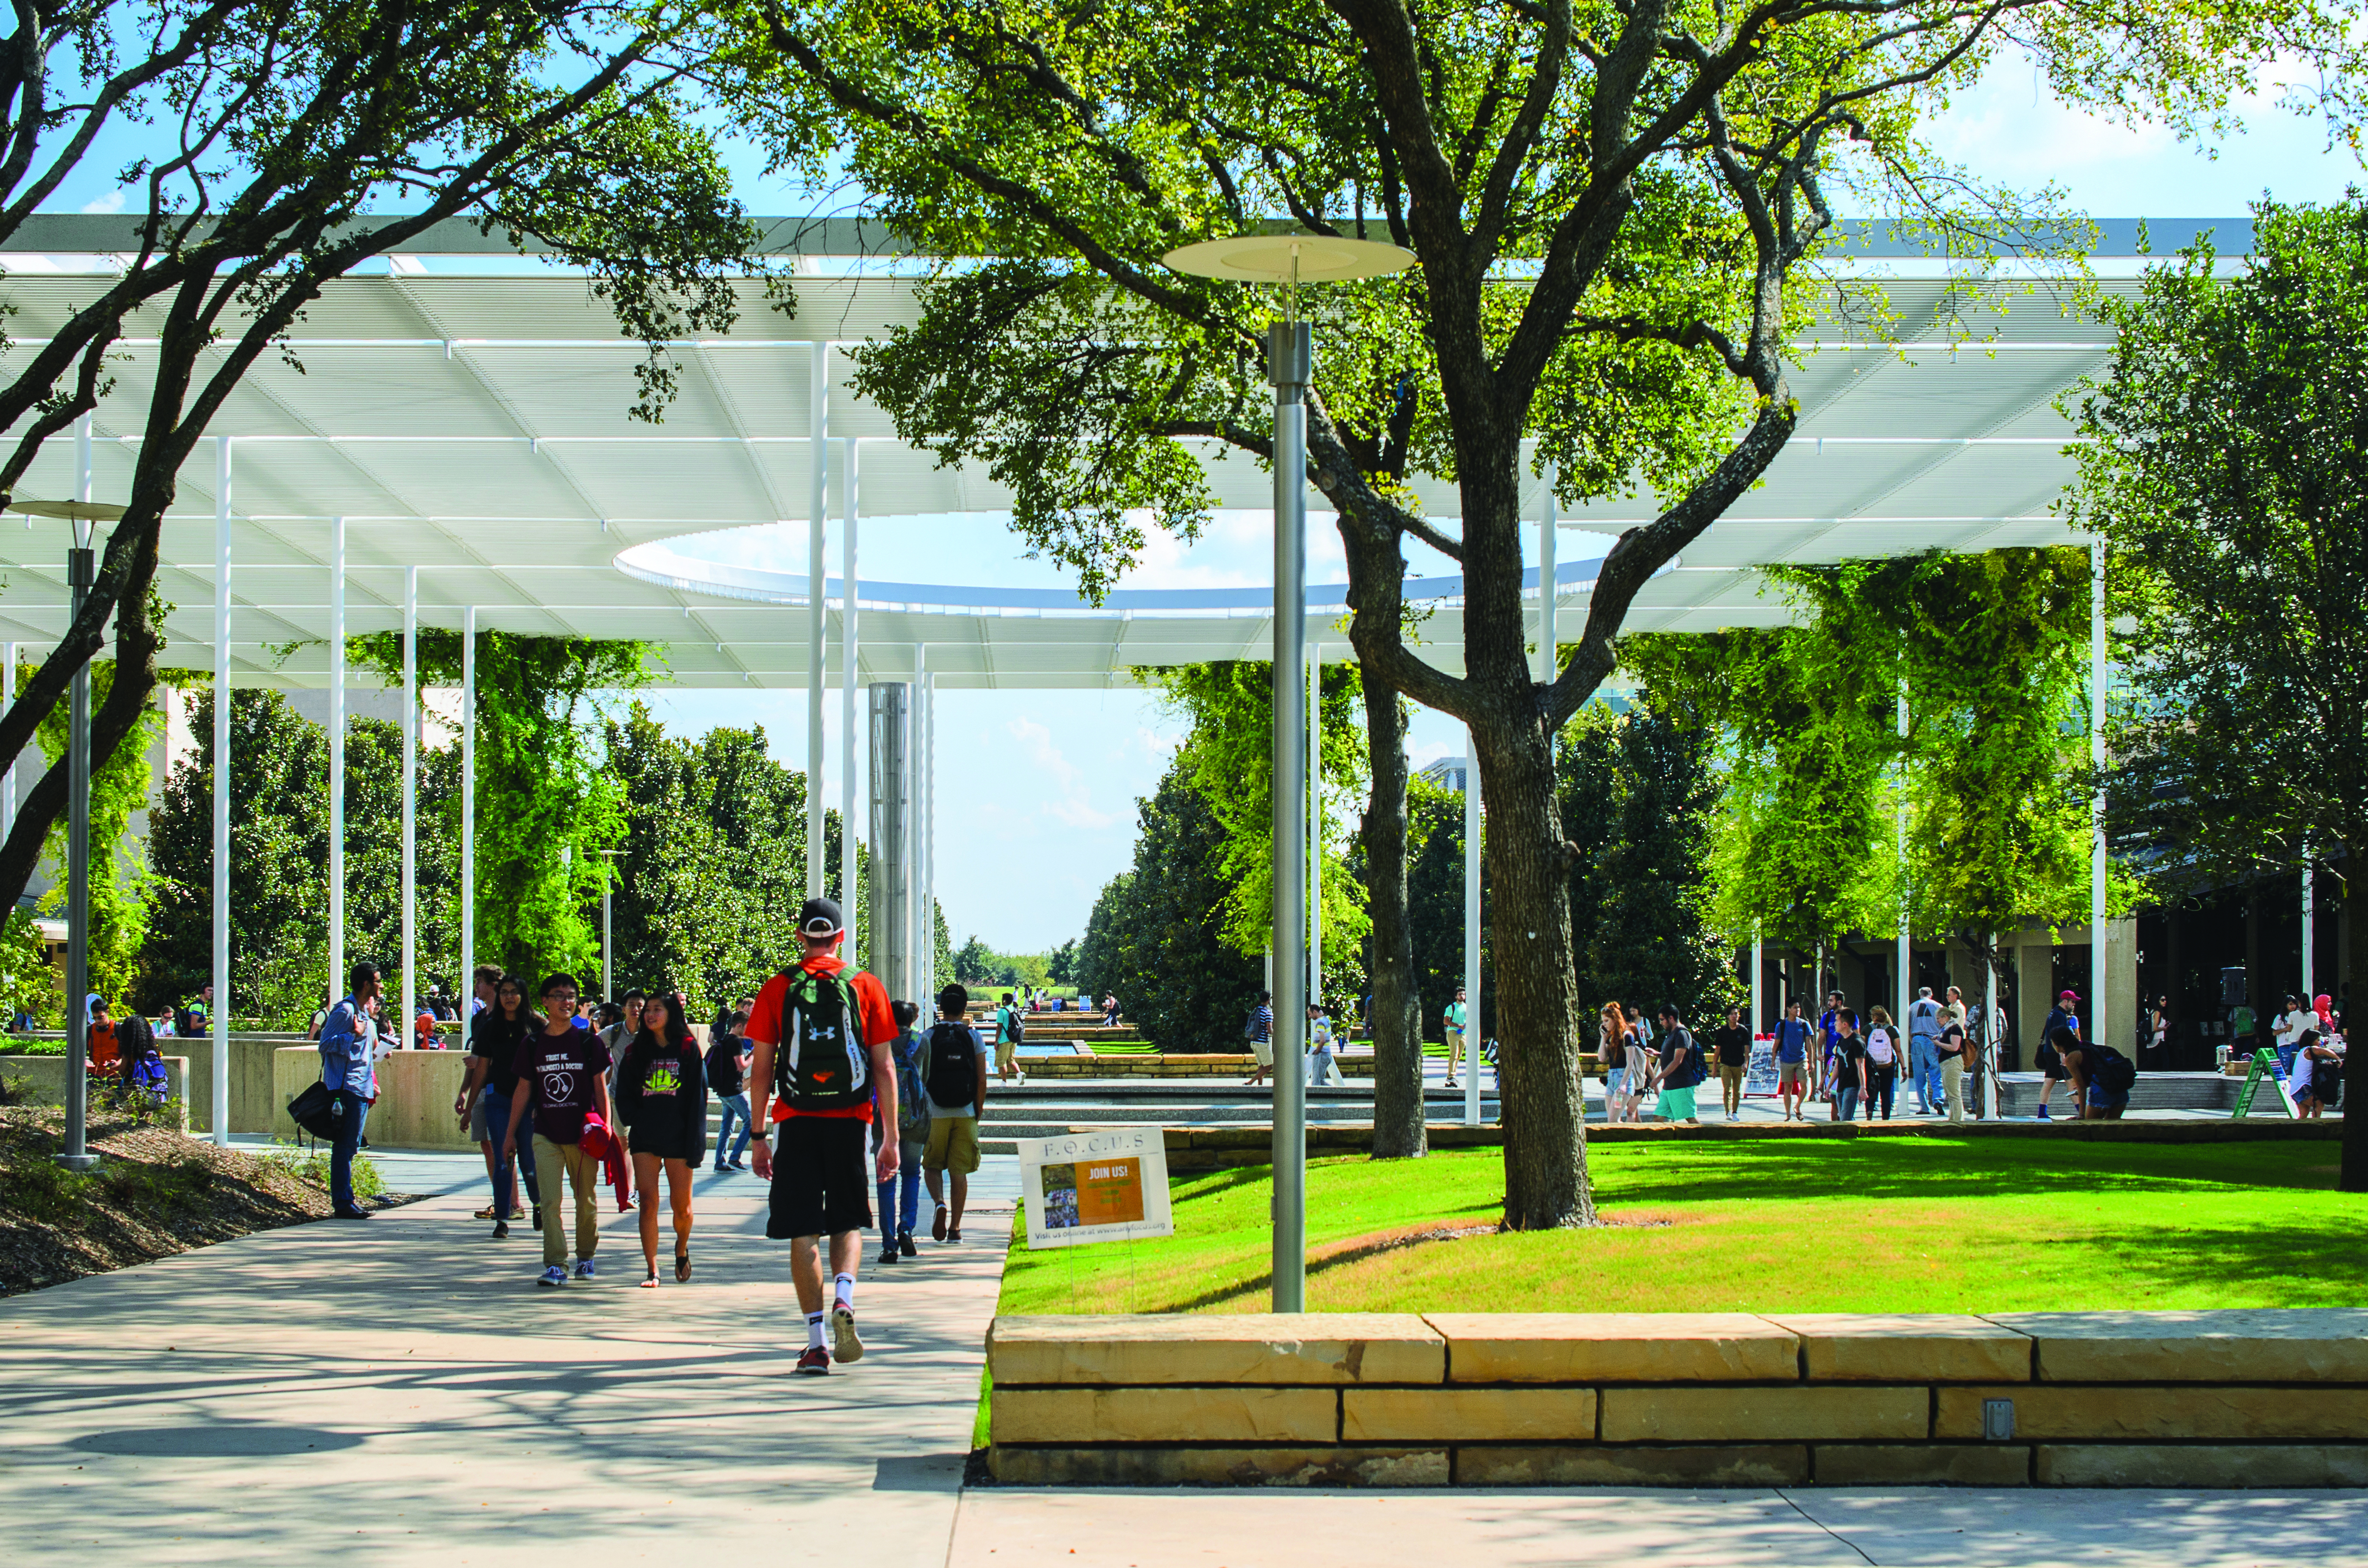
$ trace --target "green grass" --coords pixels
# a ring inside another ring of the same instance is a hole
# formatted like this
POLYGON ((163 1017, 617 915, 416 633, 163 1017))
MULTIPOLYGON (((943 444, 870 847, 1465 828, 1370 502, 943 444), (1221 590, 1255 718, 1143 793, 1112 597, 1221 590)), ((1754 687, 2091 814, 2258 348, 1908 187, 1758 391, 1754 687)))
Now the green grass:
MULTIPOLYGON (((2360 1305, 2368 1257, 2368 1199, 2335 1192, 2337 1150, 2332 1144, 2121 1145, 2052 1141, 1982 1142, 1930 1135, 1910 1139, 1605 1145, 1588 1151, 1604 1225, 1589 1231, 1496 1234, 1503 1173, 1497 1151, 1439 1153, 1418 1162, 1316 1160, 1310 1166, 1308 1307, 1315 1311, 1727 1311, 1967 1312, 2360 1305)), ((1269 1174, 1260 1167, 1176 1178, 1171 1188, 1178 1235, 1164 1240, 1027 1252, 1020 1230, 1002 1286, 1001 1311, 1017 1313, 1264 1311, 1269 1281, 1269 1174)))

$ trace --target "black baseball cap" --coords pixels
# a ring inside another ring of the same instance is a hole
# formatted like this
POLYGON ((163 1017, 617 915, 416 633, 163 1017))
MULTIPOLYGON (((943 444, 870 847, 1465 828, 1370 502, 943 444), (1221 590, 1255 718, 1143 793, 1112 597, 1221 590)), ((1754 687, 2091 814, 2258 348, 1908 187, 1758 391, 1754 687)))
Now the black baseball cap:
POLYGON ((844 926, 843 911, 836 902, 826 898, 814 898, 805 901, 800 912, 798 927, 803 936, 814 938, 828 937, 839 934, 844 926))

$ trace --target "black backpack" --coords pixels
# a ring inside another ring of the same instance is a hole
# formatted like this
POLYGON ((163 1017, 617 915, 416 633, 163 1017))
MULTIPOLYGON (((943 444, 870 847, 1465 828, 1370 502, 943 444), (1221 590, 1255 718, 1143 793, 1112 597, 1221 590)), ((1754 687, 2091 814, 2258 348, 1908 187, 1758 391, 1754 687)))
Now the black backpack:
POLYGON ((860 1039, 860 1010, 848 969, 819 975, 801 968, 781 971, 786 986, 780 1010, 780 1045, 775 1062, 774 1095, 798 1111, 842 1110, 870 1102, 869 1056, 860 1039))
POLYGON ((938 1105, 949 1107, 968 1106, 974 1102, 978 1083, 977 1055, 972 1044, 972 1032, 966 1025, 942 1021, 933 1027, 924 1044, 922 1078, 929 1098, 938 1105))
POLYGON ((2092 1043, 2082 1047, 2089 1059, 2094 1082, 2111 1094, 2127 1094, 2134 1085, 2136 1074, 2135 1063, 2111 1046, 2092 1043))

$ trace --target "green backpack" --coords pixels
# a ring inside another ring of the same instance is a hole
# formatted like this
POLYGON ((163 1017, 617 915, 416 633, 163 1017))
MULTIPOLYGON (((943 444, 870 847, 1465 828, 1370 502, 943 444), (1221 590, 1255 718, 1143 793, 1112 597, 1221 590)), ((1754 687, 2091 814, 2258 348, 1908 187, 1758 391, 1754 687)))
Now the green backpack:
POLYGON ((797 1111, 811 1112, 850 1108, 870 1102, 869 1056, 860 1038, 860 1010, 848 969, 823 976, 799 968, 780 971, 787 986, 781 1005, 780 1040, 775 1062, 775 1096, 797 1111))

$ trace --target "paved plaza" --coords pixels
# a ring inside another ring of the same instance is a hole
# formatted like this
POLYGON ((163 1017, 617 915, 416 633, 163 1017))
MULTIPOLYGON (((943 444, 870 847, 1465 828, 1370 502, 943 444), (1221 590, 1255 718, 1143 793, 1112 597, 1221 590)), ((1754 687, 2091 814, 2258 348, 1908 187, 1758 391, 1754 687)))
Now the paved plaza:
POLYGON ((2328 1492, 2204 1494, 1812 1490, 1355 1493, 1064 1491, 961 1486, 1016 1180, 1015 1161, 990 1159, 966 1245, 865 1277, 858 1302, 871 1355, 824 1381, 786 1376, 803 1335, 781 1248, 762 1242, 761 1186, 749 1176, 701 1177, 695 1282, 643 1292, 631 1216, 608 1216, 598 1285, 536 1290, 532 1239, 494 1244, 469 1216, 484 1192, 472 1158, 385 1154, 390 1185, 436 1195, 364 1223, 321 1222, 260 1235, 0 1302, 0 1559, 34 1562, 116 1560, 178 1563, 505 1563, 776 1561, 975 1568, 1045 1563, 1121 1568, 1369 1568, 1378 1563, 1919 1564, 2349 1564, 2368 1562, 2368 1494, 2328 1492))

